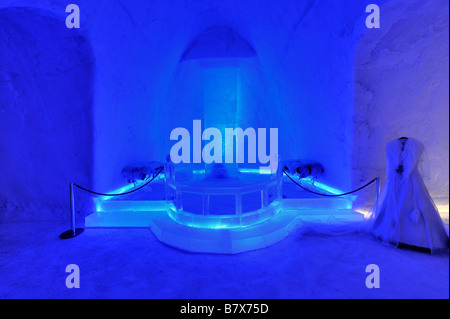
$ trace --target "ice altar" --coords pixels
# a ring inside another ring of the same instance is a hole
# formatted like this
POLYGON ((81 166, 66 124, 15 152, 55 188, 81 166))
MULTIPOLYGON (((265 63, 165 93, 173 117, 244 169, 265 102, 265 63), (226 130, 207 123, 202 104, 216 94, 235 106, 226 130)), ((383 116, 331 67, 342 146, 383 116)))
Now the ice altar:
POLYGON ((181 224, 195 227, 216 228, 238 228, 253 225, 268 219, 277 213, 281 202, 281 169, 274 174, 261 174, 250 171, 243 170, 235 177, 227 176, 225 165, 217 165, 209 174, 202 170, 200 174, 195 174, 191 172, 182 172, 176 175, 173 165, 169 165, 166 175, 166 186, 170 217, 181 224))

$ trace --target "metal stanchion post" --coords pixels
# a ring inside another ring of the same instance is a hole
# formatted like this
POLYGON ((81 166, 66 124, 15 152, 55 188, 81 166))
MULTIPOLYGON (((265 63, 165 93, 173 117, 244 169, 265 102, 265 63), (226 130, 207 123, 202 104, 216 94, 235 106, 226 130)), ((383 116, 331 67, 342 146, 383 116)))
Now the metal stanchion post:
POLYGON ((74 192, 74 184, 70 182, 70 203, 71 223, 71 229, 62 233, 59 238, 65 239, 72 238, 77 236, 83 232, 85 230, 82 228, 76 228, 75 219, 75 213, 74 192))

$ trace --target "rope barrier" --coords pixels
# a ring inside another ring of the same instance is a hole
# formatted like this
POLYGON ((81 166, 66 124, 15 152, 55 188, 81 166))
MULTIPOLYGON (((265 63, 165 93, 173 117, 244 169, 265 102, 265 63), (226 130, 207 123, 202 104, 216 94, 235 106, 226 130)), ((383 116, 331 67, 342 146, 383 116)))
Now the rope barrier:
POLYGON ((316 192, 308 189, 304 187, 298 183, 283 169, 283 173, 293 182, 298 186, 304 190, 317 195, 332 197, 344 196, 358 191, 366 187, 376 181, 377 181, 377 178, 375 178, 366 184, 352 191, 340 194, 325 194, 316 192))
MULTIPOLYGON (((121 193, 103 193, 90 190, 79 185, 74 183, 70 183, 70 203, 71 209, 72 225, 71 229, 61 234, 60 237, 64 239, 76 237, 85 230, 82 228, 75 228, 75 208, 73 187, 75 186, 87 192, 101 196, 117 196, 126 195, 137 191, 148 185, 150 183, 161 173, 165 166, 157 167, 157 172, 153 174, 152 178, 146 182, 142 185, 129 191, 121 193)), ((301 185, 296 181, 283 169, 282 171, 291 181, 304 190, 317 195, 323 196, 334 197, 347 195, 358 191, 366 187, 372 183, 379 180, 375 178, 366 184, 359 188, 355 190, 341 194, 326 194, 320 193, 310 190, 306 188, 301 185)), ((377 199, 378 197, 378 182, 377 184, 377 199)))
POLYGON ((121 193, 112 193, 110 194, 93 191, 83 187, 75 183, 70 183, 70 196, 71 218, 71 229, 62 233, 59 237, 63 239, 73 238, 77 236, 83 232, 85 228, 76 228, 75 223, 75 210, 74 195, 74 191, 73 187, 75 186, 87 192, 101 196, 119 196, 129 194, 137 191, 148 185, 150 183, 161 173, 165 166, 157 168, 157 172, 153 174, 152 178, 146 182, 142 185, 129 191, 121 193))
POLYGON ((98 195, 103 196, 117 196, 129 194, 141 189, 146 186, 156 178, 161 172, 164 168, 164 166, 157 168, 158 171, 157 172, 153 174, 152 178, 144 184, 136 188, 126 192, 120 193, 115 193, 111 194, 96 192, 85 188, 75 183, 73 183, 73 185, 87 192, 98 195))

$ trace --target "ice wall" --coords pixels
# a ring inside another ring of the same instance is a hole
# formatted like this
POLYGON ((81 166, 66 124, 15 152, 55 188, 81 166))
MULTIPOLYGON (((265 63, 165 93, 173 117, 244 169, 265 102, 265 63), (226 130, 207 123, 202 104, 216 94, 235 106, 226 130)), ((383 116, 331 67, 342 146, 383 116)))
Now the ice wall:
MULTIPOLYGON (((354 121, 355 130, 353 154, 353 182, 355 186, 376 176, 384 177, 385 163, 385 144, 392 139, 404 136, 414 137, 422 141, 426 148, 429 161, 427 165, 430 173, 430 180, 424 181, 437 204, 448 210, 449 176, 449 29, 448 21, 449 5, 445 0, 424 1, 412 1, 392 0, 381 7, 382 16, 380 29, 369 30, 359 43, 355 62, 355 88, 354 121)), ((374 196, 372 190, 361 194, 358 205, 364 206, 373 202, 374 196)))
POLYGON ((74 181, 91 187, 93 144, 92 139, 93 57, 89 44, 79 32, 70 32, 65 28, 61 28, 61 19, 49 11, 33 8, 0 8, 0 220, 28 220, 69 219, 69 182, 74 181))

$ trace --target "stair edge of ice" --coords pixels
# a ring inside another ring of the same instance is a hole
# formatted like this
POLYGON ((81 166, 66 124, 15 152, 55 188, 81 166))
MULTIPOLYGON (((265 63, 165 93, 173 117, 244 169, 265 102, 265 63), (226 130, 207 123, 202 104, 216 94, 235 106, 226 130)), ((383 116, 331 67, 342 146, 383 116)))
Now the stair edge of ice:
MULTIPOLYGON (((317 209, 352 209, 352 201, 344 198, 287 198, 281 200, 282 208, 285 209, 310 209, 314 210, 317 209)), ((167 202, 163 200, 122 200, 118 201, 111 200, 107 201, 100 201, 96 202, 97 212, 128 211, 154 211, 165 210, 167 207, 167 202)))
MULTIPOLYGON (((109 201, 107 202, 102 202, 100 206, 97 206, 97 212, 88 215, 85 219, 85 227, 149 227, 150 221, 157 212, 167 212, 167 203, 164 201, 139 201, 139 204, 134 201, 109 201)), ((348 220, 359 220, 363 218, 363 215, 351 209, 345 200, 330 203, 330 200, 322 201, 323 205, 318 205, 321 201, 320 199, 310 199, 306 200, 298 199, 283 199, 280 213, 287 212, 292 212, 299 216, 309 220, 320 220, 325 221, 331 216, 348 220)))

